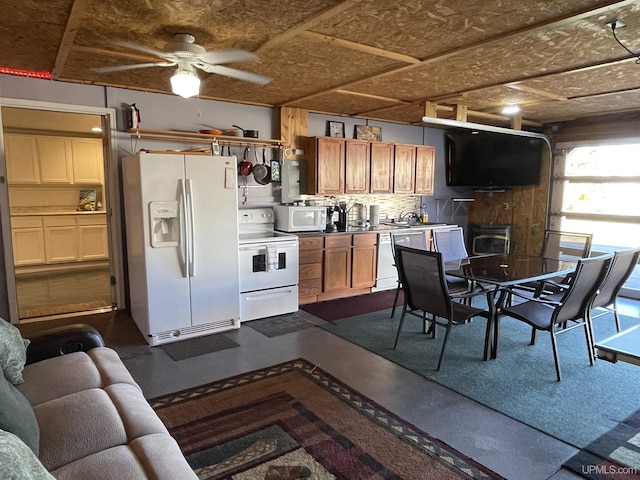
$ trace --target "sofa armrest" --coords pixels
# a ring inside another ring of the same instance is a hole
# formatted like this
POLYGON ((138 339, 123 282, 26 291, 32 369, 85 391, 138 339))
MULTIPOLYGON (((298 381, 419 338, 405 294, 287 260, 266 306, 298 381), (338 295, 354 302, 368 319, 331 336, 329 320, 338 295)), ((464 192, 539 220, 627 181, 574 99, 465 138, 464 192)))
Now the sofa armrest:
POLYGON ((101 347, 105 346, 104 341, 99 332, 94 328, 88 325, 82 324, 72 324, 42 331, 28 337, 31 343, 27 346, 27 354, 26 365, 50 358, 74 352, 81 351, 85 352, 95 347, 101 347))

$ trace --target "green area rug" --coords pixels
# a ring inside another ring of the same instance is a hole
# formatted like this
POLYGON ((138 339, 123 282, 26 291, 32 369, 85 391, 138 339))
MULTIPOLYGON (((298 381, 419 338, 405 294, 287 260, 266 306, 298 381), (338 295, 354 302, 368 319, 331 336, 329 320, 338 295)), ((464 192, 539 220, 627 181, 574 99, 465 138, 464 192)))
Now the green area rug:
MULTIPOLYGON (((619 362, 614 364, 599 359, 593 367, 589 365, 584 333, 580 328, 558 335, 558 348, 563 377, 561 382, 557 382, 549 335, 540 331, 536 346, 529 346, 530 326, 509 318, 502 318, 498 358, 486 362, 482 360, 485 322, 482 318, 453 328, 441 370, 435 371, 444 331, 440 329, 435 340, 423 334, 421 320, 408 314, 396 351, 392 347, 401 312, 399 308, 393 320, 389 318, 389 309, 325 323, 320 327, 493 409, 579 448, 584 447, 614 427, 640 408, 640 367, 619 362)), ((612 315, 595 319, 595 339, 601 339, 614 333, 615 329, 612 315)), ((622 318, 622 328, 640 323, 638 318, 622 318)))

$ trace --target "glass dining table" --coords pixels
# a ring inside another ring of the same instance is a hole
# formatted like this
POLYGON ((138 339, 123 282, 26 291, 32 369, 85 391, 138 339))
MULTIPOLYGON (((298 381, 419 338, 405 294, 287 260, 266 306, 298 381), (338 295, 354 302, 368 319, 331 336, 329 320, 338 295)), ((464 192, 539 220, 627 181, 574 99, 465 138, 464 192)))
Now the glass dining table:
POLYGON ((446 274, 466 279, 481 285, 485 290, 489 310, 491 318, 491 331, 493 337, 491 343, 491 358, 496 358, 499 333, 499 316, 507 295, 501 288, 566 276, 575 271, 577 262, 573 260, 563 260, 513 253, 506 253, 466 257, 458 260, 450 260, 444 263, 446 274))

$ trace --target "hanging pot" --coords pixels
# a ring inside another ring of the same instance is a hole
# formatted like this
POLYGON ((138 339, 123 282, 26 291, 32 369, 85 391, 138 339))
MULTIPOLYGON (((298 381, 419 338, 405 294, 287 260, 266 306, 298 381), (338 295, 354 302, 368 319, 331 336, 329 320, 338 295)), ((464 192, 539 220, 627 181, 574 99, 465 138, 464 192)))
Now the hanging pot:
POLYGON ((257 164, 257 149, 256 152, 256 164, 253 168, 253 173, 255 181, 261 185, 265 185, 271 182, 271 171, 270 167, 266 163, 266 153, 263 147, 262 156, 262 164, 257 164))
POLYGON ((266 158, 264 154, 264 150, 263 148, 262 163, 258 163, 258 151, 256 148, 256 163, 253 167, 253 177, 255 181, 261 185, 267 185, 271 180, 271 170, 266 164, 266 158))
POLYGON ((243 132, 243 136, 245 137, 254 138, 258 138, 259 136, 258 130, 246 130, 236 125, 231 125, 234 127, 239 129, 243 132))
POLYGON ((253 166, 251 162, 249 160, 249 147, 246 147, 244 151, 244 157, 243 161, 239 163, 238 169, 238 173, 243 176, 248 176, 251 174, 253 166))

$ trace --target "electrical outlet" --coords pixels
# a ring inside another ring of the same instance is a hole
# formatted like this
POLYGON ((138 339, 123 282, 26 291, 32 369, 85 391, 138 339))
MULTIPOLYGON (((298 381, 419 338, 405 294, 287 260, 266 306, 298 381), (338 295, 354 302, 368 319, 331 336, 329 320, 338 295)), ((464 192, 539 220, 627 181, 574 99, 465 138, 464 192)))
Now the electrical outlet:
POLYGON ((503 202, 503 210, 509 210, 509 203, 505 202, 504 204, 503 202))

